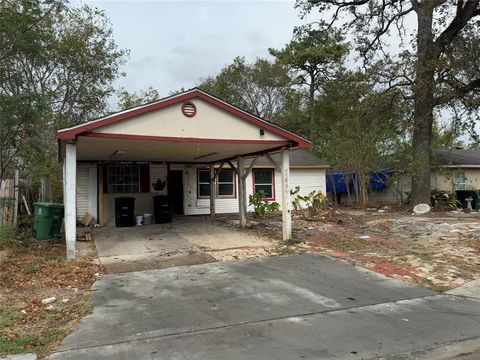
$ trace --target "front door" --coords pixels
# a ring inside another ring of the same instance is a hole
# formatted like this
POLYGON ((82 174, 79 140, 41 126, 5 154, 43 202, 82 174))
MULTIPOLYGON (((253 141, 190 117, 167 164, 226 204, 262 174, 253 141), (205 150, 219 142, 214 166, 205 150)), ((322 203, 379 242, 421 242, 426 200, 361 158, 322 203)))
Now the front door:
POLYGON ((170 170, 168 173, 168 179, 167 183, 168 189, 168 193, 172 204, 172 208, 173 214, 179 215, 183 215, 184 211, 183 206, 183 196, 184 198, 183 189, 183 170, 170 170))

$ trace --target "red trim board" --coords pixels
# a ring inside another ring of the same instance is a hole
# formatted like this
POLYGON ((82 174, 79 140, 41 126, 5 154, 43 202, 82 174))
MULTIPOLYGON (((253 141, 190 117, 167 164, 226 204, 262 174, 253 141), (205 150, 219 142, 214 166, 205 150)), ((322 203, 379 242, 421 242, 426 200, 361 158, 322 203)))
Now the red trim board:
POLYGON ((80 136, 101 138, 116 139, 143 140, 157 141, 168 142, 177 142, 200 143, 213 143, 236 144, 247 144, 251 145, 255 144, 276 145, 288 145, 291 143, 289 141, 277 140, 252 140, 230 139, 199 138, 183 137, 174 137, 158 136, 140 135, 124 134, 104 133, 100 133, 88 132, 78 135, 80 136))

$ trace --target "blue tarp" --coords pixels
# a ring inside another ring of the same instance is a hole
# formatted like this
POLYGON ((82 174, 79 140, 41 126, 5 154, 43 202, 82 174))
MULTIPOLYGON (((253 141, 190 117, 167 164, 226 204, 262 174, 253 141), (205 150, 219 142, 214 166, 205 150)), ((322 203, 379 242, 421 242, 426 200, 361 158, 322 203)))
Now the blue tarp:
POLYGON ((371 190, 382 190, 386 188, 386 183, 391 172, 387 169, 383 169, 385 170, 370 173, 370 178, 368 188, 371 190))
MULTIPOLYGON (((346 179, 350 179, 349 183, 350 191, 353 192, 355 188, 354 184, 357 177, 355 173, 344 174, 339 172, 327 174, 326 185, 326 189, 327 193, 333 193, 335 188, 335 193, 347 193, 347 183, 346 179)), ((386 183, 391 172, 388 168, 380 171, 369 173, 370 176, 368 188, 371 190, 381 190, 386 188, 386 183)))

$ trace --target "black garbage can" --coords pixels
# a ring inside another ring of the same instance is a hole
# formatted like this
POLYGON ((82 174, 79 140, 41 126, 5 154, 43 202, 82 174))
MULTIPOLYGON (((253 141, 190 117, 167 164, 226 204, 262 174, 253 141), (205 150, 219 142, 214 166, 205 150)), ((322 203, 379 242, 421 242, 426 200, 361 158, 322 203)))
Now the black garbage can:
POLYGON ((130 227, 135 225, 134 208, 135 198, 131 197, 119 197, 114 199, 115 201, 115 223, 116 227, 130 227))
POLYGON ((167 196, 162 195, 158 195, 153 197, 154 205, 154 214, 155 220, 157 224, 166 223, 172 223, 172 210, 170 198, 167 196))

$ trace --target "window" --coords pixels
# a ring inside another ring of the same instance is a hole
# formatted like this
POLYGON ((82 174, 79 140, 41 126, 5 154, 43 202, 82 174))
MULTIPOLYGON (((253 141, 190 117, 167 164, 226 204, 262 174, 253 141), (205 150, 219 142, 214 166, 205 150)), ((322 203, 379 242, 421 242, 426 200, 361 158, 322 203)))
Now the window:
POLYGON ((108 175, 107 179, 108 187, 108 193, 140 193, 140 169, 138 165, 108 165, 108 175))
POLYGON ((453 177, 454 185, 454 190, 466 190, 466 179, 465 175, 463 171, 458 171, 454 173, 454 179, 453 177))
POLYGON ((235 197, 235 180, 234 171, 231 169, 227 169, 225 170, 221 170, 218 175, 217 180, 217 197, 235 197))
MULTIPOLYGON (((235 175, 233 169, 224 169, 219 172, 217 178, 215 185, 216 193, 216 198, 235 197, 235 175)), ((210 197, 210 170, 204 169, 199 169, 197 173, 197 193, 199 198, 210 197)))
POLYGON ((210 170, 198 170, 197 176, 198 184, 198 192, 197 190, 198 197, 209 197, 210 195, 210 170))
POLYGON ((266 195, 266 200, 274 200, 274 193, 275 195, 274 186, 274 173, 273 169, 253 169, 253 191, 255 194, 263 191, 266 195))

